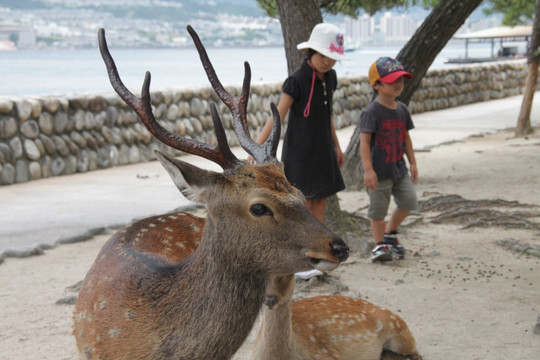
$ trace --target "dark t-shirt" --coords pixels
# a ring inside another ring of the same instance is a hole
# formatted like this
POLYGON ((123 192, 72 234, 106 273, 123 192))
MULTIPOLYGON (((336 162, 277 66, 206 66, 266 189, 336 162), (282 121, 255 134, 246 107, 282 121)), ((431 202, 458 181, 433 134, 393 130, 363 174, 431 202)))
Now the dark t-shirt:
POLYGON ((414 126, 410 114, 406 105, 398 101, 397 109, 393 110, 373 100, 363 111, 360 118, 360 131, 372 133, 371 143, 370 145, 372 166, 379 180, 388 179, 396 179, 406 175, 407 169, 403 156, 406 149, 407 132, 415 127, 414 126))
POLYGON ((305 118, 304 113, 309 100, 313 77, 313 71, 306 61, 283 83, 282 91, 292 97, 294 101, 289 111, 289 117, 287 129, 283 143, 282 158, 287 179, 309 199, 328 197, 345 188, 337 160, 332 139, 331 125, 332 105, 333 94, 337 86, 337 77, 335 71, 331 70, 325 74, 324 83, 316 76, 309 111, 309 115, 305 118))

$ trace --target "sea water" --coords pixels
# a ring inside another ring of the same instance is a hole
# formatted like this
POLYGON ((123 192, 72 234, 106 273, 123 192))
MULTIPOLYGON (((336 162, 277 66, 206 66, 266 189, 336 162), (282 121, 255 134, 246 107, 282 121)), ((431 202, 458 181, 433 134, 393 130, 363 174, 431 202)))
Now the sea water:
MULTIPOLYGON (((99 50, 94 49, 60 50, 22 50, 6 52, 0 52, 0 97, 63 95, 68 94, 107 93, 112 91, 99 50)), ((138 91, 142 84, 145 72, 151 71, 151 89, 200 87, 209 85, 195 48, 169 49, 123 49, 111 48, 111 52, 123 81, 132 91, 138 91)), ((265 83, 282 83, 288 74, 284 48, 280 47, 266 47, 264 48, 213 48, 207 49, 210 58, 222 83, 226 85, 240 85, 244 75, 244 61, 249 62, 252 74, 252 84, 265 83)), ((350 60, 339 61, 335 66, 338 77, 366 76, 371 63, 381 56, 396 57, 402 46, 374 46, 365 47, 346 53, 350 60)), ((429 69, 449 67, 445 62, 446 58, 463 57, 465 53, 465 46, 461 43, 447 45, 436 58, 429 69)), ((489 56, 489 44, 477 44, 469 47, 469 56, 489 56)))

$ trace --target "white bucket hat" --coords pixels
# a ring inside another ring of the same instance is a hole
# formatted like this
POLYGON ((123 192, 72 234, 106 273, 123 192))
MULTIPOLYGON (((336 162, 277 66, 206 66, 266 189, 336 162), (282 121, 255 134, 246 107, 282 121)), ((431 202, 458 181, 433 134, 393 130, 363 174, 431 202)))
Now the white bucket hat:
POLYGON ((309 40, 296 45, 298 49, 305 49, 310 48, 329 58, 336 60, 345 60, 349 59, 344 55, 345 50, 344 47, 344 38, 343 34, 339 32, 339 28, 333 24, 321 23, 315 26, 312 31, 309 40))

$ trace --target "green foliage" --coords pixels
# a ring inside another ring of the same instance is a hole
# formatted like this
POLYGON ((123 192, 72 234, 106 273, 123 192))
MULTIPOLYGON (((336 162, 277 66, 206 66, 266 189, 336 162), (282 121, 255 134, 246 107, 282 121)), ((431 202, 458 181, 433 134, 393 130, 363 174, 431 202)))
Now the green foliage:
POLYGON ((536 1, 526 0, 489 0, 489 6, 483 11, 489 15, 496 13, 503 14, 503 18, 502 23, 507 26, 524 25, 529 25, 533 22, 536 5, 536 1))
MULTIPOLYGON (((406 8, 413 5, 423 5, 426 9, 434 6, 441 0, 319 0, 319 4, 322 11, 329 14, 337 14, 348 15, 352 17, 356 17, 364 12, 370 15, 372 15, 379 11, 386 10, 397 7, 406 8)), ((276 4, 276 0, 257 0, 260 7, 265 11, 268 16, 275 17, 279 17, 279 16, 276 4)))

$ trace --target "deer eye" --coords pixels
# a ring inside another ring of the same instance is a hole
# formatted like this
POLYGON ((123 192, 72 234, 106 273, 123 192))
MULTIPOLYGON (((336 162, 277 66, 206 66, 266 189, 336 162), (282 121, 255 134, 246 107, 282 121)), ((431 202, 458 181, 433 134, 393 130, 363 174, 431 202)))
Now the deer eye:
POLYGON ((271 210, 267 207, 264 205, 260 203, 256 203, 258 204, 251 205, 250 210, 251 214, 255 216, 272 216, 273 214, 271 210))

